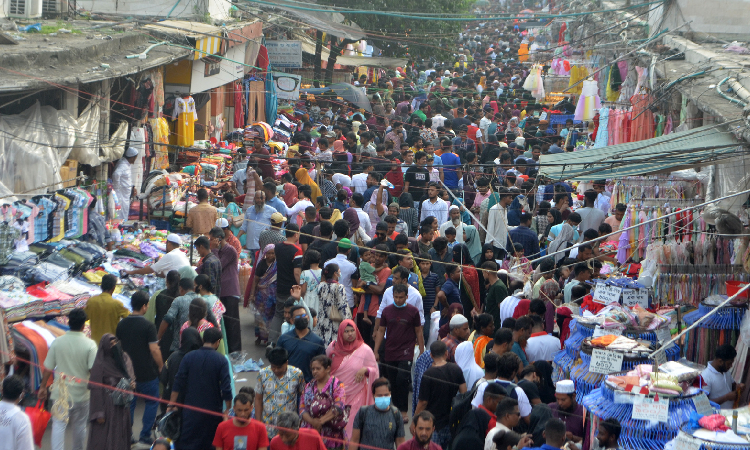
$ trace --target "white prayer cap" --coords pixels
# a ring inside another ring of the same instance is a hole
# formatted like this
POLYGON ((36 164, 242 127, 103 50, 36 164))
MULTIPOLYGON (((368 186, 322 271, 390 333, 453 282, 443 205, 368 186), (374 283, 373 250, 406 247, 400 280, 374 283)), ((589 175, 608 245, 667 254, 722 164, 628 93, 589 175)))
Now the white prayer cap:
POLYGON ((167 241, 177 245, 180 246, 184 243, 183 242, 179 235, 175 234, 169 234, 166 239, 167 241))
POLYGON ((575 386, 573 380, 561 380, 556 383, 556 393, 563 394, 575 394, 575 386))
POLYGON ((125 151, 124 156, 124 157, 128 158, 130 157, 134 157, 138 155, 138 150, 132 147, 130 147, 125 151))
POLYGON ((218 218, 220 219, 216 220, 215 226, 222 228, 228 228, 229 226, 228 220, 225 218, 218 218))
POLYGON ((468 323, 468 320, 464 315, 458 314, 454 316, 453 316, 450 321, 450 325, 449 325, 451 329, 462 326, 463 325, 468 323))

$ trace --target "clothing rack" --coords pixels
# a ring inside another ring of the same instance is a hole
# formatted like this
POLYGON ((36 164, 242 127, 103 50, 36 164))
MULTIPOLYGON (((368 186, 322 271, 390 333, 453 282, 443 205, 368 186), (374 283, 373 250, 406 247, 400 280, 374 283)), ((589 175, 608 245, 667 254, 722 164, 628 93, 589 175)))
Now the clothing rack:
POLYGON ((691 265, 687 264, 673 265, 659 265, 659 270, 654 280, 655 299, 657 297, 662 305, 689 304, 696 306, 711 295, 726 295, 726 281, 739 281, 746 282, 750 281, 750 275, 744 272, 741 265, 691 265))

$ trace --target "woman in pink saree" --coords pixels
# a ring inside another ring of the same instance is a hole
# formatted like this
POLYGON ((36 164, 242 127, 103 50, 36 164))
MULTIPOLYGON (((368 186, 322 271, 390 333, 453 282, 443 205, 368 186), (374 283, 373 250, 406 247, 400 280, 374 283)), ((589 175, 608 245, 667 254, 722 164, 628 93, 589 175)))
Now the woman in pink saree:
POLYGON ((346 426, 346 436, 351 436, 354 418, 360 407, 374 404, 374 399, 371 390, 371 382, 379 377, 379 369, 372 350, 364 341, 354 321, 346 318, 338 327, 338 338, 328 346, 326 353, 332 360, 331 374, 344 383, 346 404, 351 406, 350 417, 352 418, 346 426))

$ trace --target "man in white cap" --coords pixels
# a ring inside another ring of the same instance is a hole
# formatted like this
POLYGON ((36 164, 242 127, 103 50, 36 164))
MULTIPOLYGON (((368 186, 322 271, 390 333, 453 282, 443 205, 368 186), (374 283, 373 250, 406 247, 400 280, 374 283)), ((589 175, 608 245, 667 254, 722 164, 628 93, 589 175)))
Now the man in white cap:
POLYGON ((236 250, 238 255, 242 252, 242 248, 241 244, 239 240, 232 232, 229 226, 229 221, 225 218, 220 218, 215 222, 215 226, 220 228, 224 231, 225 235, 225 241, 236 250))
POLYGON ((458 345, 468 339, 471 331, 469 325, 468 319, 463 314, 456 314, 451 319, 449 323, 450 331, 448 335, 441 340, 447 345, 447 360, 450 362, 455 362, 455 352, 458 345))
POLYGON ((134 195, 134 188, 132 180, 132 167, 138 155, 138 151, 134 147, 129 147, 124 153, 123 157, 119 160, 113 172, 112 176, 113 188, 117 195, 117 198, 121 206, 121 219, 128 220, 131 197, 134 195))
POLYGON ((560 419, 565 424, 567 440, 574 442, 582 450, 589 450, 590 445, 588 437, 589 433, 590 422, 585 419, 585 411, 582 405, 578 404, 576 400, 576 389, 573 381, 569 380, 561 380, 556 383, 556 393, 555 391, 556 402, 548 405, 552 411, 553 417, 560 419))
POLYGON ((154 273, 160 277, 165 277, 170 270, 178 270, 184 267, 189 267, 190 263, 185 253, 181 251, 182 240, 178 234, 168 234, 166 241, 166 247, 167 253, 156 262, 149 266, 138 269, 123 272, 129 275, 148 274, 154 273))
POLYGON ((451 205, 449 208, 449 220, 441 224, 439 230, 441 236, 445 236, 445 230, 450 227, 453 227, 456 231, 456 242, 463 243, 463 229, 464 225, 461 219, 460 208, 456 205, 451 205))

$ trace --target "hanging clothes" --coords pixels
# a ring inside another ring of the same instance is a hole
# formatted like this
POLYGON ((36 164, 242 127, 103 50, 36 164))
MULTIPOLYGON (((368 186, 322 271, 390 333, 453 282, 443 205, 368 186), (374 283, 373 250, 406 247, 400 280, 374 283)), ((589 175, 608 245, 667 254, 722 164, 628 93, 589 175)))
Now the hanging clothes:
POLYGON ((609 130, 608 131, 609 121, 610 108, 604 107, 599 110, 599 126, 597 130, 595 139, 594 148, 599 148, 607 146, 609 130))
POLYGON ((583 83, 582 91, 577 104, 574 116, 575 121, 576 120, 588 121, 594 118, 595 110, 601 108, 600 98, 598 92, 597 82, 592 79, 585 79, 583 83))
POLYGON ((177 138, 177 146, 188 147, 193 146, 194 140, 194 127, 195 122, 198 118, 195 102, 192 96, 185 98, 179 98, 175 99, 175 105, 172 117, 173 120, 177 120, 176 128, 177 138))
POLYGON ((633 119, 630 129, 630 138, 629 142, 636 142, 654 137, 654 120, 652 111, 650 109, 650 105, 652 101, 652 97, 648 94, 644 93, 639 93, 630 98, 631 103, 633 107, 632 114, 633 119))

